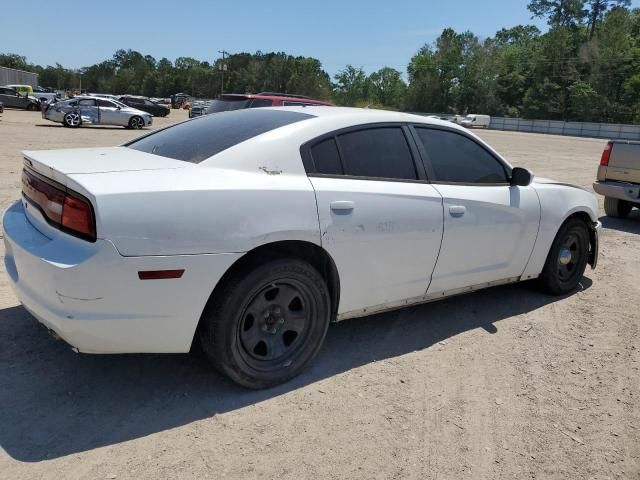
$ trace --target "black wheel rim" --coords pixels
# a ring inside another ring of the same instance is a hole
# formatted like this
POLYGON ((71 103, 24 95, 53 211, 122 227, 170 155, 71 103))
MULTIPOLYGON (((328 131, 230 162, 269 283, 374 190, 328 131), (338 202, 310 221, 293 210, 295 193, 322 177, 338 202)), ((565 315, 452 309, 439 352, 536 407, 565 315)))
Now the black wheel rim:
POLYGON ((579 272, 579 264, 583 254, 582 249, 583 249, 581 239, 574 233, 570 233, 566 237, 559 250, 557 262, 559 280, 562 282, 570 282, 579 272))
POLYGON ((316 308, 310 291, 305 285, 294 279, 281 279, 258 288, 245 306, 240 318, 238 333, 242 358, 253 368, 264 370, 288 365, 298 353, 304 349, 310 328, 316 316, 316 308))

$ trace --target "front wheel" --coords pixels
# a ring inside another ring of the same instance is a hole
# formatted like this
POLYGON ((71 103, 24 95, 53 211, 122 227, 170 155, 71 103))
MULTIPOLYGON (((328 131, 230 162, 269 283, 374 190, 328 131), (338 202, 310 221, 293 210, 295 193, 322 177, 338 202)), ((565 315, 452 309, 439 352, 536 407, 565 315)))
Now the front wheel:
POLYGON ((316 356, 324 340, 330 320, 330 298, 326 284, 320 274, 309 263, 296 259, 276 259, 268 262, 243 275, 237 275, 218 290, 205 309, 199 333, 201 345, 206 356, 218 370, 240 385, 249 388, 266 388, 283 383, 299 374, 316 356))
POLYGON ((128 127, 131 129, 140 129, 144 127, 144 121, 141 117, 137 116, 132 116, 128 123, 128 127))
POLYGON ((567 221, 560 229, 552 245, 543 270, 539 278, 542 287, 549 293, 556 295, 564 295, 574 290, 582 278, 588 262, 590 241, 588 227, 584 221, 576 217, 567 221))
POLYGON ((607 216, 620 218, 624 218, 628 216, 632 209, 633 205, 627 201, 609 197, 605 197, 604 202, 604 206, 605 212, 607 216))

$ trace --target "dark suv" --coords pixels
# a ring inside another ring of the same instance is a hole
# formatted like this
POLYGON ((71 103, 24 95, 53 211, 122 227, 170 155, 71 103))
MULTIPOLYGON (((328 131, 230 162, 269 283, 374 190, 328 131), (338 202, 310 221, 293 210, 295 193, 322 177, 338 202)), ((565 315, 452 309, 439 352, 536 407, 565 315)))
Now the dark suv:
POLYGON ((263 92, 256 94, 226 94, 211 102, 207 110, 207 114, 239 109, 278 106, 334 106, 333 104, 324 101, 313 99, 307 96, 268 92, 263 92))
POLYGON ((130 107, 149 113, 154 116, 159 117, 165 117, 170 113, 170 109, 163 105, 154 102, 148 98, 139 96, 126 95, 119 98, 119 101, 130 107))

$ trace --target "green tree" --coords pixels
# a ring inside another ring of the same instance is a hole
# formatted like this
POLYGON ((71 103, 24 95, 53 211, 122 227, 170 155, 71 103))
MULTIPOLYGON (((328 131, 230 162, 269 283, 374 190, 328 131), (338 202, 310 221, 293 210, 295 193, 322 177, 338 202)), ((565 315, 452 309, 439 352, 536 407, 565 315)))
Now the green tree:
POLYGON ((613 7, 620 7, 625 8, 631 6, 631 0, 589 0, 589 9, 588 13, 589 29, 589 38, 592 39, 595 33, 598 22, 602 20, 606 12, 613 7))
POLYGON ((346 106, 355 106, 358 102, 367 101, 369 86, 367 76, 362 68, 353 67, 352 65, 347 65, 346 68, 335 75, 336 84, 335 85, 335 97, 338 104, 346 106))
POLYGON ((531 0, 527 7, 534 17, 547 18, 549 25, 554 26, 562 26, 566 27, 581 24, 588 12, 584 9, 585 0, 531 0))
POLYGON ((402 108, 407 87, 402 78, 401 72, 389 67, 385 67, 369 75, 369 83, 371 95, 375 101, 383 106, 398 109, 402 108))

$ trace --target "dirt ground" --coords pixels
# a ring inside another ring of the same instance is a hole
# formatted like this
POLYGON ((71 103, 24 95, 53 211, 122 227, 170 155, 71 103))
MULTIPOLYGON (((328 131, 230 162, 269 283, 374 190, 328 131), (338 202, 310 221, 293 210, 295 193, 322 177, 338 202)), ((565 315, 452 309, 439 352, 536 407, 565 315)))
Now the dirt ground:
MULTIPOLYGON (((445 301, 332 325, 324 348, 311 369, 287 385, 261 392, 244 391, 214 373, 200 357, 185 355, 88 356, 75 354, 63 343, 54 340, 17 302, 0 263, 0 479, 252 478, 517 479, 640 479, 640 210, 627 220, 603 219, 600 262, 596 271, 587 270, 581 290, 565 298, 546 297, 527 284, 495 288, 445 301)), ((0 117, 0 211, 19 195, 21 150, 116 145, 139 134, 120 128, 66 129, 41 119, 38 113, 6 110, 0 117)), ((591 187, 604 141, 542 135, 481 131, 480 135, 516 165, 526 166, 539 175, 591 187)), ((168 119, 156 119, 155 128, 187 115, 174 110, 168 119)))

